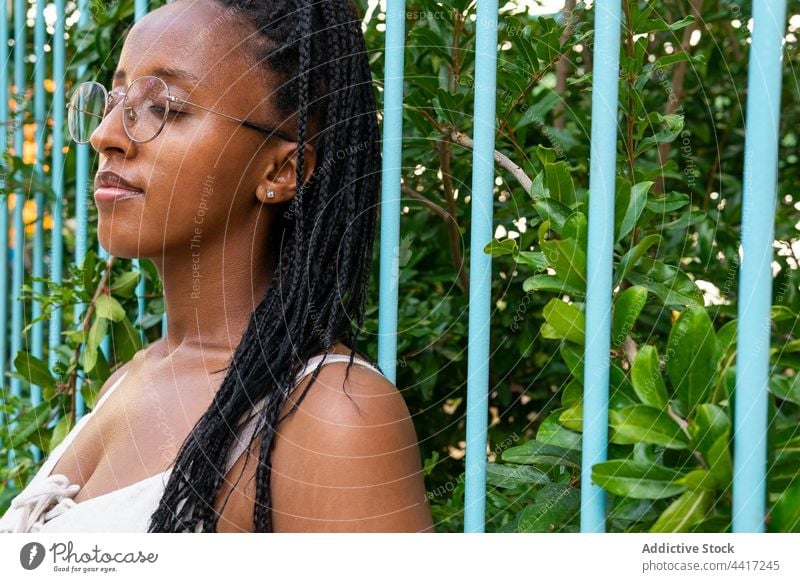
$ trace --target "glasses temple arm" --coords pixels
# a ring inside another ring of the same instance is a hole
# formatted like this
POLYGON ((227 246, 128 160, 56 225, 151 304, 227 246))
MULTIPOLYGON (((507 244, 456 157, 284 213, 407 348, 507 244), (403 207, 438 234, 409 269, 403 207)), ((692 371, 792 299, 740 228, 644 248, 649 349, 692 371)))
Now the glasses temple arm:
POLYGON ((73 107, 71 103, 70 103, 66 105, 67 109, 68 109, 72 108, 75 110, 91 116, 95 117, 99 119, 103 119, 103 117, 86 110, 75 107, 74 108, 73 107))
MULTIPOLYGON (((207 111, 227 118, 231 120, 236 121, 245 126, 253 128, 267 133, 276 135, 288 141, 293 142, 297 141, 296 139, 286 133, 279 130, 234 117, 229 115, 192 102, 185 99, 174 96, 170 96, 170 101, 179 101, 186 104, 198 107, 207 111)), ((308 146, 313 148, 310 143, 308 146)))

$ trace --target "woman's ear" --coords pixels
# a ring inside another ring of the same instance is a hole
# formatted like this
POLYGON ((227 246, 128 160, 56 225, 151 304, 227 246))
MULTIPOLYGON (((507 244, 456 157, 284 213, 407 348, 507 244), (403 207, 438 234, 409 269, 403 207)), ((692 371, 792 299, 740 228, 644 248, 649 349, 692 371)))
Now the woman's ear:
MULTIPOLYGON (((298 162, 297 158, 298 146, 297 142, 283 142, 278 146, 270 149, 268 158, 262 172, 262 177, 256 188, 256 196, 261 203, 280 204, 289 201, 295 196, 297 189, 296 176, 298 162)), ((305 148, 304 163, 305 182, 309 179, 316 164, 316 151, 307 143, 305 148)))

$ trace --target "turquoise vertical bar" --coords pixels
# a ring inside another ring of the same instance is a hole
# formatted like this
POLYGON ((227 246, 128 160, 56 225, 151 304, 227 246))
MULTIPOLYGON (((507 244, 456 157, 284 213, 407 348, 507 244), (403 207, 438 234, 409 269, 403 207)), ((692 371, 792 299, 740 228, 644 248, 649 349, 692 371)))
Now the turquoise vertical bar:
POLYGON ((135 0, 134 9, 134 17, 135 21, 139 20, 148 13, 149 8, 149 4, 148 0, 135 0))
POLYGON ((490 314, 492 271, 491 255, 486 254, 483 249, 493 238, 494 157, 496 124, 496 79, 498 0, 479 0, 477 4, 477 20, 476 67, 474 107, 475 113, 473 136, 474 142, 471 199, 470 279, 469 292, 467 405, 466 433, 466 465, 464 533, 485 532, 485 514, 490 338, 490 314))
MULTIPOLYGON (((9 246, 8 242, 9 222, 9 212, 7 190, 7 177, 4 159, 0 171, 0 187, 4 193, 0 202, 0 233, 4 233, 0 239, 0 301, 0 356, 0 381, 5 391, 7 379, 6 374, 7 369, 9 328, 8 323, 8 311, 9 283, 8 279, 9 259, 9 246)), ((3 156, 7 152, 9 137, 8 133, 9 123, 9 55, 8 2, 2 1, 0 5, 0 60, 3 72, 0 78, 0 140, 3 156)), ((4 426, 4 415, 0 409, 0 426, 4 426)))
MULTIPOLYGON (((12 311, 11 349, 12 369, 16 369, 12 361, 23 347, 25 337, 23 333, 25 304, 19 298, 24 280, 24 257, 25 237, 23 215, 23 210, 27 195, 18 189, 14 193, 15 204, 12 219, 14 234, 12 261, 12 287, 11 291, 12 311)), ((25 92, 27 84, 25 60, 26 34, 26 14, 27 2, 23 0, 14 0, 14 75, 15 93, 14 98, 16 109, 15 116, 14 147, 15 155, 22 158, 24 141, 23 123, 26 97, 25 92)), ((10 382, 12 395, 22 396, 22 384, 18 378, 12 378, 10 382)))
POLYGON ((592 94, 587 268, 585 370, 583 416, 580 532, 605 532, 606 503, 604 490, 591 481, 592 465, 607 460, 608 427, 612 276, 617 123, 618 109, 619 57, 621 24, 621 0, 598 0, 595 5, 595 45, 592 94))
MULTIPOLYGON (((73 143, 76 149, 75 153, 77 157, 76 165, 78 174, 77 178, 79 182, 85 182, 86 186, 84 189, 87 206, 88 204, 88 199, 94 195, 94 177, 89 175, 89 169, 91 165, 90 156, 94 153, 91 144, 77 144, 73 143)), ((111 361, 111 335, 106 335, 100 343, 100 347, 109 362, 111 361)), ((108 260, 108 253, 97 239, 97 256, 104 261, 108 260)), ((84 26, 93 26, 88 22, 89 18, 88 11, 84 8, 81 12, 81 17, 79 21, 79 25, 84 26)), ((97 71, 92 71, 91 79, 101 81, 102 83, 103 79, 96 79, 97 71)), ((88 240, 88 219, 85 226, 86 235, 88 240)), ((89 3, 89 0, 80 0, 86 7, 89 3)), ((141 294, 137 286, 137 293, 141 294)), ((134 11, 137 9, 134 4, 134 11)))
MULTIPOLYGON (((44 85, 47 66, 44 48, 46 35, 44 13, 44 2, 36 3, 36 11, 34 29, 34 52, 35 56, 34 81, 34 108, 36 151, 34 170, 39 177, 44 177, 43 165, 45 158, 45 144, 48 127, 46 121, 46 93, 44 85)), ((32 263, 32 276, 40 278, 44 276, 45 235, 44 230, 45 198, 44 193, 36 190, 35 195, 36 221, 34 225, 34 241, 32 263)), ((31 334, 30 353, 41 360, 44 354, 44 336, 45 320, 33 323, 31 334)), ((43 295, 46 289, 43 281, 33 281, 31 285, 34 292, 34 297, 31 302, 31 320, 36 320, 42 314, 41 301, 35 298, 43 295)), ((42 402, 42 391, 39 385, 32 384, 30 397, 32 405, 36 406, 42 402)), ((30 445, 34 460, 38 462, 41 458, 41 450, 34 445, 30 445)))
MULTIPOLYGON (((75 183, 75 222, 76 226, 74 258, 76 264, 82 265, 85 259, 88 243, 88 198, 94 193, 89 174, 91 163, 91 144, 78 144, 70 139, 70 147, 74 149, 76 158, 75 165, 76 178, 75 183)), ((85 28, 90 19, 88 7, 89 0, 79 0, 78 5, 80 16, 78 21, 74 28, 76 30, 85 28)), ((87 308, 86 303, 78 303, 74 306, 73 315, 73 328, 78 329, 85 315, 87 308)), ((81 395, 83 380, 80 375, 76 379, 76 390, 79 397, 76 401, 76 416, 82 416, 85 411, 85 403, 81 395)), ((110 340, 107 335, 101 345, 101 349, 107 358, 110 347, 110 340)), ((78 70, 78 77, 82 79, 86 71, 86 65, 81 65, 78 70)))
POLYGON ((768 387, 770 339, 770 313, 772 298, 772 251, 777 190, 777 172, 782 74, 782 41, 785 27, 786 5, 785 0, 754 0, 753 5, 753 29, 748 67, 742 228, 741 232, 742 260, 739 282, 737 356, 734 419, 734 449, 733 510, 732 529, 734 533, 763 533, 765 526, 767 447, 768 387))
MULTIPOLYGON (((146 339, 143 322, 146 311, 146 301, 145 297, 146 291, 146 282, 141 267, 139 259, 133 259, 132 263, 135 270, 141 274, 141 276, 136 288, 138 303, 138 321, 140 325, 140 338, 143 345, 146 339)), ((137 22, 148 13, 148 0, 135 0, 134 9, 134 18, 137 22)), ((164 323, 162 320, 162 327, 164 323)))
POLYGON ((405 0, 392 1, 387 4, 386 24, 383 123, 382 186, 380 213, 379 325, 378 354, 378 365, 389 380, 396 383, 397 332, 399 272, 400 188, 402 156, 404 58, 405 38, 405 0))
MULTIPOLYGON (((0 203, 0 248, 0 326, 0 384, 0 405, 6 405, 5 394, 7 386, 8 334, 9 336, 8 311, 9 283, 8 279, 9 259, 9 249, 8 238, 9 220, 6 167, 4 159, 0 168, 0 187, 3 193, 0 203)), ((8 19, 8 2, 0 0, 0 63, 2 63, 2 75, 0 75, 0 140, 3 156, 8 148, 9 106, 9 55, 8 42, 9 38, 8 19)), ((0 408, 0 427, 6 427, 5 413, 0 408)), ((0 447, 4 444, 2 431, 0 435, 0 447)), ((0 459, 0 462, 9 463, 10 459, 0 459)))

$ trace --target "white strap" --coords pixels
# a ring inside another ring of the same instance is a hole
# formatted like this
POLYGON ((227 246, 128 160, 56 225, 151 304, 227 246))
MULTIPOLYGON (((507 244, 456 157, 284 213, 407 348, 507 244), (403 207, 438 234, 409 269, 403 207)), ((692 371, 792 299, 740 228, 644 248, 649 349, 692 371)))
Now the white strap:
POLYGON ((114 391, 120 384, 123 379, 128 373, 129 370, 126 370, 114 383, 103 396, 100 400, 95 403, 95 405, 90 413, 91 414, 95 413, 100 407, 110 396, 114 391))

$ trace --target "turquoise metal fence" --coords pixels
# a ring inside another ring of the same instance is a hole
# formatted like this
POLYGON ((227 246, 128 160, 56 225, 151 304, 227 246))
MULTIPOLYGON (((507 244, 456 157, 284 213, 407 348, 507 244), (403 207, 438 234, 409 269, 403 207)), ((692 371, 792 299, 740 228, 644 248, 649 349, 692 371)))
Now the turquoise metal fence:
POLYGON ((612 273, 615 199, 617 126, 621 4, 620 0, 597 2, 595 9, 595 62, 593 70, 591 143, 590 148, 590 191, 588 225, 587 270, 585 373, 582 451, 581 532, 601 532, 605 530, 605 491, 590 480, 592 466, 607 459, 611 317, 612 273))
POLYGON ((761 0, 753 3, 753 28, 750 60, 748 64, 748 93, 746 111, 745 161, 741 242, 743 251, 739 282, 739 330, 737 336, 737 360, 734 419, 733 532, 763 532, 766 501, 767 432, 768 405, 767 396, 770 338, 770 318, 772 275, 771 266, 777 186, 777 157, 779 141, 782 45, 786 16, 786 0, 761 0))
MULTIPOLYGON (((766 463, 767 393, 772 246, 776 192, 782 40, 786 16, 786 0, 756 0, 753 4, 753 37, 749 62, 742 237, 743 256, 740 280, 739 326, 734 439, 733 532, 760 532, 764 530, 766 463)), ((605 532, 605 498, 603 490, 591 482, 591 466, 607 459, 612 252, 616 150, 621 0, 600 0, 595 3, 595 56, 592 103, 589 227, 582 476, 581 532, 605 532)), ((473 168, 467 406, 465 532, 484 532, 491 289, 491 257, 482 251, 491 240, 493 210, 498 0, 478 0, 473 168)), ((405 12, 405 0, 387 2, 383 123, 383 184, 381 210, 379 337, 378 362, 392 382, 396 381, 397 319, 399 270, 400 192, 402 154, 405 12)), ((65 0, 56 0, 52 45, 52 75, 55 85, 48 115, 45 85, 47 62, 44 4, 37 2, 34 29, 33 109, 36 123, 36 169, 43 169, 45 139, 52 137, 51 186, 56 196, 50 211, 54 221, 49 243, 49 278, 60 283, 63 275, 63 227, 64 201, 65 23, 65 0)), ((14 355, 22 349, 26 305, 17 299, 25 279, 23 203, 27 193, 16 190, 13 216, 9 215, 8 196, 0 209, 0 231, 8 233, 13 226, 14 243, 2 236, 0 280, 0 374, 13 395, 20 396, 23 388, 18 378, 5 379, 14 355)), ((24 149, 23 117, 28 79, 26 59, 26 0, 0 2, 0 139, 6 149, 11 140, 16 156, 24 149), (13 96, 9 86, 9 5, 13 13, 13 96), (9 106, 10 98, 16 104, 12 120, 9 106)), ((76 149, 76 263, 86 256, 90 145, 72 144, 76 149)), ((42 220, 36 220, 33 244, 32 275, 42 276, 46 243, 42 220)), ((61 334, 61 319, 57 312, 49 321, 49 366, 54 365, 61 334)), ((32 326, 30 348, 34 355, 43 356, 44 321, 32 326)), ((89 26, 88 0, 79 0, 79 27, 89 26)), ((138 287, 140 322, 146 313, 144 278, 138 287)), ((44 215, 44 192, 33 192, 37 218, 44 215)), ((148 2, 135 0, 135 19, 147 14, 148 2)), ((41 388, 33 385, 29 396, 34 404, 41 401, 41 388)), ((35 319, 42 307, 33 300, 30 315, 35 319)), ((79 305, 72 316, 77 324, 84 312, 79 305)), ((85 411, 78 391, 78 415, 85 411)), ((34 291, 43 292, 42 283, 33 283, 34 291)), ((101 348, 108 354, 108 340, 101 348)), ((99 256, 108 257, 101 246, 99 256)))
POLYGON ((465 499, 465 532, 483 532, 485 525, 485 508, 489 363, 490 348, 489 319, 491 305, 491 256, 482 252, 493 236, 494 169, 496 86, 497 34, 498 3, 494 1, 478 2, 477 26, 474 134, 470 255, 470 277, 469 290, 467 415, 465 499))

